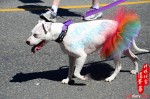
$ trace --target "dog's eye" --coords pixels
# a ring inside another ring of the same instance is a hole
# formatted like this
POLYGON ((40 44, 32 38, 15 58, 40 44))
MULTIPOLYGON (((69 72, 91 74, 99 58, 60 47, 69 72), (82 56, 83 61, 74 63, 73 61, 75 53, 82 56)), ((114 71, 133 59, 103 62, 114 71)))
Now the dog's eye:
POLYGON ((37 38, 37 35, 39 34, 33 34, 34 37, 37 38))

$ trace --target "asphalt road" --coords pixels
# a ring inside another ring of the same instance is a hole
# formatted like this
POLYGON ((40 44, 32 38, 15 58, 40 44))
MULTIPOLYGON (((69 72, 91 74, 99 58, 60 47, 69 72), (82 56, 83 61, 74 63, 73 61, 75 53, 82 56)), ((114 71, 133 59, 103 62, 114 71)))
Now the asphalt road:
MULTIPOLYGON (((114 65, 112 61, 104 61, 100 59, 97 51, 89 56, 83 69, 82 74, 89 76, 89 81, 82 81, 75 78, 75 84, 71 85, 67 85, 61 84, 61 80, 67 76, 68 64, 68 60, 67 55, 64 55, 60 49, 59 44, 51 42, 45 46, 42 50, 37 53, 33 55, 30 51, 31 47, 25 44, 26 39, 29 37, 32 29, 37 23, 39 19, 39 15, 44 12, 43 8, 49 7, 52 1, 48 0, 0 0, 0 99, 125 99, 132 95, 132 97, 139 95, 137 89, 136 80, 136 76, 129 73, 129 70, 133 69, 133 65, 128 58, 124 57, 120 60, 123 66, 121 73, 117 76, 115 80, 111 82, 106 82, 103 80, 112 73, 114 69, 114 65), (34 10, 34 8, 41 8, 41 10, 34 10)), ((139 15, 141 19, 142 25, 141 32, 139 36, 136 40, 138 46, 150 50, 150 43, 149 39, 150 35, 150 4, 149 0, 127 0, 128 2, 124 5, 128 8, 135 9, 139 15)), ((57 22, 63 22, 68 19, 72 19, 76 22, 81 22, 80 16, 86 11, 87 11, 90 3, 89 0, 63 0, 61 3, 61 9, 59 10, 57 22)), ((150 53, 140 53, 132 49, 134 53, 136 53, 139 58, 139 67, 141 71, 141 67, 142 69, 143 64, 148 63, 150 66, 150 53)), ((103 11, 104 18, 112 14, 112 13, 116 7, 103 11)), ((150 87, 149 85, 145 87, 144 94, 149 97, 146 99, 150 99, 150 87)), ((101 0, 101 4, 107 4, 113 1, 111 0, 101 0)))

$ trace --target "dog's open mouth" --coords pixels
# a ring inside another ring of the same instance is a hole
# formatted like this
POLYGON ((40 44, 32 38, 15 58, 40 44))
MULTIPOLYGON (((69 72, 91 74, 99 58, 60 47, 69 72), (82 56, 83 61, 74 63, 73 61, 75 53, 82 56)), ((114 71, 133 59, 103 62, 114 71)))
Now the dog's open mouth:
POLYGON ((46 41, 44 40, 42 41, 38 44, 32 47, 31 52, 33 52, 34 53, 38 51, 45 45, 46 41))

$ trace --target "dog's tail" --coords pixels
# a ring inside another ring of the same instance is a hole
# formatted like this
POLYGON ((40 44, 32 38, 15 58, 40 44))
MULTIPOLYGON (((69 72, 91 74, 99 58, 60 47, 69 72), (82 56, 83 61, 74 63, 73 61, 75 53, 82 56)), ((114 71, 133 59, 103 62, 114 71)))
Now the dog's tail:
POLYGON ((138 51, 141 52, 150 52, 148 50, 144 49, 142 49, 138 47, 137 46, 134 39, 133 38, 133 42, 132 45, 133 43, 133 48, 138 51))
POLYGON ((132 43, 133 39, 138 36, 138 35, 141 25, 140 21, 137 14, 136 15, 135 11, 131 10, 127 10, 124 8, 120 8, 117 12, 118 14, 116 16, 116 21, 118 22, 118 26, 116 32, 106 40, 102 47, 102 48, 100 52, 101 57, 105 59, 110 58, 112 58, 116 56, 117 55, 121 55, 121 53, 125 50, 129 48, 132 43))

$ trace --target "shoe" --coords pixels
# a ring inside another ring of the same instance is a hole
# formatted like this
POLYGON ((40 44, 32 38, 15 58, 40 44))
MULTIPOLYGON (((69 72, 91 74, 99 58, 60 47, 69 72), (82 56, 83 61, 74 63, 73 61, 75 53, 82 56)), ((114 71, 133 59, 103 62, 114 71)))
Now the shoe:
POLYGON ((56 16, 57 18, 56 14, 57 15, 54 11, 53 9, 47 9, 48 11, 47 12, 40 15, 40 19, 41 18, 47 21, 52 22, 56 22, 56 16))
MULTIPOLYGON (((102 12, 98 12, 98 13, 92 15, 84 18, 82 19, 88 21, 95 20, 102 17, 103 13, 102 15, 102 12)), ((95 10, 95 8, 91 8, 90 10, 95 10)))

